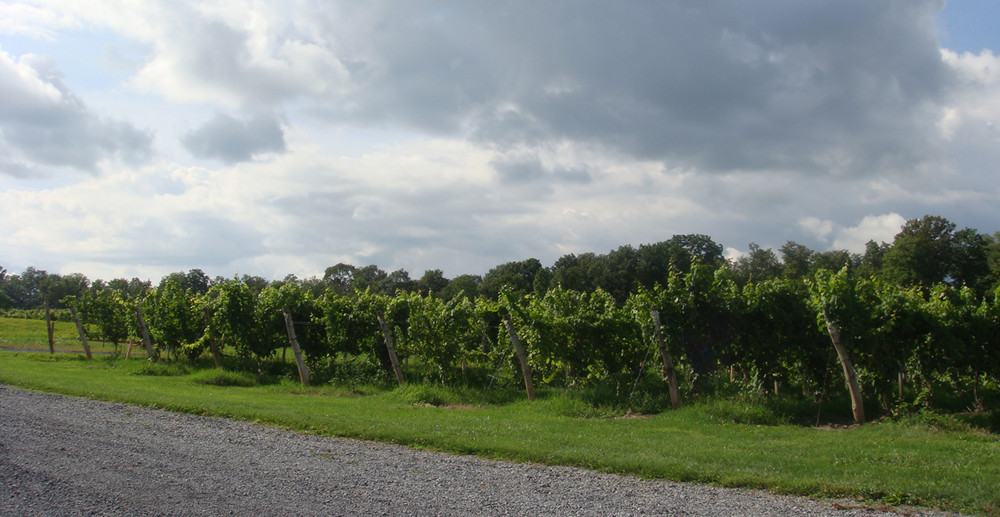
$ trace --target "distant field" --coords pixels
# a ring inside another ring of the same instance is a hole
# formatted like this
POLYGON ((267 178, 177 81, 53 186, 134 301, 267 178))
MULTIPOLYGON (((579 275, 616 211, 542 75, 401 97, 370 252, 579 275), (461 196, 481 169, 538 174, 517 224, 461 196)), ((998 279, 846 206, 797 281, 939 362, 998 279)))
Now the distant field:
MULTIPOLYGON (((44 321, 37 320, 10 318, 0 318, 0 347, 19 350, 49 351, 49 344, 44 321)), ((78 338, 78 334, 74 323, 56 321, 54 325, 54 337, 55 349, 60 352, 78 352, 83 353, 84 349, 78 338)), ((91 353, 114 353, 115 349, 112 343, 106 343, 90 340, 91 353)), ((131 353, 145 357, 145 350, 137 346, 131 353)), ((121 353, 125 352, 127 345, 122 344, 120 348, 121 353)))

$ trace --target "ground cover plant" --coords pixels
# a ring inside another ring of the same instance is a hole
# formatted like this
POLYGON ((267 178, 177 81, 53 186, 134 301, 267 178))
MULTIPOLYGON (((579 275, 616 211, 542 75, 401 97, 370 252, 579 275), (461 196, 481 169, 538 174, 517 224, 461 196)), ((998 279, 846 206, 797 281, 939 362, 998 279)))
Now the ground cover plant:
MULTIPOLYGON (((780 492, 820 496, 850 496, 874 505, 908 503, 983 514, 1000 514, 1000 439, 953 416, 923 412, 895 420, 887 419, 863 425, 802 425, 816 407, 804 407, 791 396, 750 399, 743 395, 720 392, 676 410, 650 415, 627 414, 621 398, 587 389, 542 387, 535 402, 528 402, 522 390, 509 386, 452 387, 438 383, 410 382, 398 387, 393 381, 367 382, 361 379, 303 386, 296 381, 291 363, 276 363, 264 368, 229 356, 220 370, 206 357, 191 363, 159 363, 109 356, 87 361, 78 356, 0 352, 0 382, 25 388, 253 421, 319 434, 369 439, 489 457, 568 465, 656 478, 768 489, 780 492)), ((830 407, 823 423, 850 422, 850 410, 830 407)))

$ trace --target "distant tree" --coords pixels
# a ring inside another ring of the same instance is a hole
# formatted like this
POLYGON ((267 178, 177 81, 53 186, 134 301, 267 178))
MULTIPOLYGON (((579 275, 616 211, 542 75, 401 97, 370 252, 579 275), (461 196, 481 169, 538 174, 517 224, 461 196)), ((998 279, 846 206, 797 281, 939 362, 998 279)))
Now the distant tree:
POLYGON ((351 290, 356 269, 353 265, 342 263, 326 268, 322 281, 335 292, 339 294, 345 294, 351 290))
POLYGON ((564 289, 582 292, 591 292, 598 286, 600 281, 606 276, 606 261, 593 253, 583 253, 579 255, 570 253, 561 257, 554 263, 552 270, 551 287, 560 287, 564 289))
POLYGON ((105 288, 122 294, 123 298, 128 299, 139 299, 146 295, 152 288, 152 283, 148 280, 144 281, 134 277, 129 280, 122 278, 112 279, 106 283, 105 288))
POLYGON ((442 297, 442 293, 450 282, 444 275, 442 270, 438 269, 426 270, 420 279, 415 282, 415 289, 425 295, 433 295, 437 297, 442 297))
POLYGON ((302 289, 310 294, 313 299, 318 298, 324 294, 327 287, 323 280, 315 276, 314 276, 298 281, 299 284, 302 289))
POLYGON ((927 215, 922 218, 908 220, 894 239, 892 246, 885 256, 884 276, 894 282, 905 285, 918 285, 926 287, 945 281, 949 271, 949 265, 952 261, 952 246, 951 239, 956 225, 943 217, 927 215))
POLYGON ((793 241, 787 241, 780 249, 782 266, 782 277, 786 279, 800 279, 808 277, 810 273, 813 255, 816 253, 809 248, 793 241))
POLYGON ((6 268, 0 266, 0 309, 8 309, 13 308, 14 301, 5 291, 5 281, 7 272, 6 268))
POLYGON ((255 296, 259 295, 270 283, 265 278, 254 275, 243 274, 240 279, 240 282, 246 285, 255 296))
POLYGON ((836 272, 846 267, 850 270, 854 268, 855 262, 850 253, 845 250, 828 250, 830 251, 820 252, 813 255, 812 264, 812 273, 821 270, 836 272))
POLYGON ((445 299, 452 299, 460 293, 462 293, 471 300, 476 298, 479 294, 479 287, 483 280, 481 276, 465 274, 466 275, 460 275, 451 280, 441 291, 440 296, 445 299))
POLYGON ((535 258, 525 259, 527 260, 508 262, 494 267, 484 276, 481 288, 481 293, 495 300, 502 287, 509 286, 512 290, 514 295, 519 296, 533 292, 535 277, 542 268, 541 262, 535 258))
POLYGON ((379 288, 381 283, 388 277, 388 273, 381 269, 375 265, 370 265, 359 268, 353 269, 350 285, 351 290, 358 291, 363 291, 370 289, 377 292, 382 292, 379 288))
POLYGON ((987 262, 990 272, 989 280, 992 289, 1000 288, 1000 230, 989 239, 989 243, 987 247, 987 262))
POLYGON ((967 228, 957 231, 954 223, 942 217, 928 215, 921 218, 908 220, 895 238, 891 248, 885 253, 882 276, 888 280, 904 285, 918 285, 926 288, 942 282, 955 286, 967 285, 984 294, 988 289, 990 268, 989 263, 990 239, 974 230, 967 228))
POLYGON ((885 254, 887 253, 891 246, 886 242, 877 243, 873 240, 869 240, 866 244, 865 251, 861 256, 858 262, 857 271, 858 276, 865 278, 875 277, 879 275, 883 267, 885 254))
POLYGON ((388 295, 393 295, 399 291, 409 292, 414 288, 415 283, 410 277, 408 272, 403 269, 398 269, 388 274, 373 286, 376 291, 388 295))
POLYGON ((948 273, 948 278, 951 284, 957 287, 968 286, 981 296, 989 291, 992 284, 990 277, 989 255, 991 240, 989 236, 981 234, 973 229, 965 228, 954 233, 951 240, 951 252, 952 258, 948 273))
POLYGON ((604 271, 604 276, 599 283, 600 287, 612 295, 618 304, 623 304, 632 293, 636 291, 639 284, 637 277, 639 260, 638 250, 631 246, 625 245, 609 253, 606 257, 604 271))
POLYGON ((739 285, 743 285, 749 282, 760 282, 778 278, 782 273, 782 265, 777 256, 771 248, 765 249, 752 242, 749 245, 749 253, 735 260, 732 265, 732 278, 739 285))
POLYGON ((636 279, 641 286, 651 288, 655 285, 665 285, 670 276, 670 269, 674 268, 681 273, 685 273, 691 268, 692 264, 697 263, 714 269, 724 264, 723 247, 715 242, 708 236, 698 234, 674 235, 669 240, 653 244, 641 245, 636 253, 636 279))
POLYGON ((181 272, 174 272, 162 278, 159 284, 160 288, 168 282, 176 283, 182 289, 193 294, 200 295, 207 293, 212 282, 209 276, 200 269, 190 269, 187 273, 181 272))
POLYGON ((90 284, 89 278, 79 273, 73 273, 65 276, 52 274, 45 277, 40 284, 42 302, 50 307, 57 308, 62 308, 61 300, 67 297, 79 297, 88 291, 90 284))
POLYGON ((20 309, 26 309, 41 308, 44 303, 42 296, 42 282, 49 274, 45 271, 29 266, 19 275, 8 275, 3 284, 4 291, 13 302, 13 308, 20 309))

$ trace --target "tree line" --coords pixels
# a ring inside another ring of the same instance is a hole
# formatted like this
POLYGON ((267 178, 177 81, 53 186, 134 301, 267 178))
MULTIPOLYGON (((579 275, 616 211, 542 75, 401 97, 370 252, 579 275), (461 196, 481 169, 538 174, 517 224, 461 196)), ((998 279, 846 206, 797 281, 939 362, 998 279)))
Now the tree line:
POLYGON ((272 282, 253 276, 209 279, 200 269, 166 276, 156 287, 134 279, 87 283, 81 274, 55 278, 33 270, 0 279, 0 285, 11 300, 30 299, 49 306, 74 306, 105 340, 118 342, 140 338, 137 315, 145 315, 154 355, 189 359, 225 351, 263 362, 273 359, 289 343, 290 331, 283 314, 288 311, 309 367, 315 370, 351 363, 369 366, 373 375, 389 379, 406 374, 440 382, 468 382, 471 376, 499 376, 503 382, 530 385, 604 385, 620 392, 642 390, 654 399, 676 407, 684 397, 697 397, 724 382, 758 394, 792 390, 818 401, 836 392, 850 394, 855 421, 865 421, 865 402, 884 413, 934 404, 944 390, 968 395, 977 409, 985 409, 984 391, 995 390, 1000 377, 1000 310, 997 299, 997 240, 933 216, 908 221, 890 245, 870 243, 864 253, 816 252, 790 241, 780 249, 781 256, 752 244, 749 255, 726 262, 722 247, 703 235, 685 235, 637 248, 625 246, 606 254, 565 255, 548 269, 534 259, 498 265, 482 277, 464 275, 448 281, 437 269, 414 281, 403 270, 387 273, 374 266, 359 268, 343 264, 328 268, 323 277, 300 280, 291 276, 272 282), (34 291, 24 288, 24 277, 37 280, 34 291), (514 352, 515 343, 523 348, 524 362, 514 352))

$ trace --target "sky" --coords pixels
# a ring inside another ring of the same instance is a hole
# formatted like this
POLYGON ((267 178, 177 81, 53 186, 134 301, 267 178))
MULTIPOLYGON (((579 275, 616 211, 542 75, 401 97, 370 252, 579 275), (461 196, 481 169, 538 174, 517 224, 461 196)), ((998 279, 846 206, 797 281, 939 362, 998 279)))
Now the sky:
POLYGON ((414 279, 433 268, 447 275, 482 274, 501 263, 535 257, 548 266, 567 253, 606 253, 621 246, 660 242, 678 234, 707 234, 736 257, 753 243, 775 249, 792 240, 818 251, 842 249, 860 253, 867 241, 890 242, 905 220, 935 214, 990 235, 1000 227, 1000 0, 823 0, 619 2, 547 2, 175 0, 0 0, 0 266, 15 274, 30 266, 52 273, 151 279, 197 267, 211 276, 311 277, 338 263, 407 270, 414 279))

